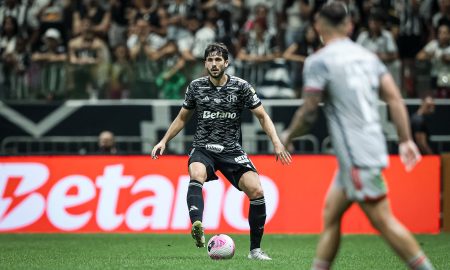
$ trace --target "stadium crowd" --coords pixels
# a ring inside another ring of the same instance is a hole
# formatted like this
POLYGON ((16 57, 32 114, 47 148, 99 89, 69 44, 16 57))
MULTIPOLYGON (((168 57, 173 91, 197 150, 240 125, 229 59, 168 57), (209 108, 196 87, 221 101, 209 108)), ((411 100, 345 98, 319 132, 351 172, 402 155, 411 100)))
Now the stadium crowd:
MULTIPOLYGON (((320 41, 312 25, 316 12, 326 0, 82 0, 0 0, 0 100, 34 100, 156 98, 173 99, 182 98, 187 83, 204 74, 203 59, 204 50, 209 42, 220 41, 227 45, 232 54, 228 73, 240 76, 256 86, 262 98, 295 98, 301 95, 302 77, 300 73, 305 57, 320 48, 320 41)), ((412 98, 431 95, 437 98, 449 98, 450 90, 450 0, 341 0, 346 3, 353 20, 354 27, 351 38, 378 55, 387 66, 402 89, 403 96, 412 98)))

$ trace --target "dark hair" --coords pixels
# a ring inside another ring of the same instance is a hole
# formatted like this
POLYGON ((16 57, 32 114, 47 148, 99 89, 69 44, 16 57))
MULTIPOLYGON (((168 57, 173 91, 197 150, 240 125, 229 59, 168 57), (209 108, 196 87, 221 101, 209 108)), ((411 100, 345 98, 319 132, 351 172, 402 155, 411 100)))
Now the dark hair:
POLYGON ((10 20, 12 24, 14 29, 13 30, 13 35, 18 35, 20 30, 19 27, 18 22, 16 18, 11 16, 6 16, 4 19, 3 23, 0 29, 0 35, 4 35, 5 33, 4 34, 5 25, 7 20, 10 20))
POLYGON ((368 20, 371 20, 383 23, 385 22, 385 16, 383 10, 379 9, 380 8, 376 8, 372 10, 371 11, 369 14, 368 20))
POLYGON ((338 25, 342 23, 348 15, 347 7, 346 7, 344 3, 337 1, 332 1, 322 6, 319 12, 319 16, 325 19, 330 23, 333 25, 338 25))
POLYGON ((213 43, 209 45, 208 45, 206 49, 205 50, 204 57, 205 61, 207 57, 214 52, 216 52, 216 53, 224 58, 224 60, 228 60, 229 51, 228 50, 225 44, 221 43, 213 43))

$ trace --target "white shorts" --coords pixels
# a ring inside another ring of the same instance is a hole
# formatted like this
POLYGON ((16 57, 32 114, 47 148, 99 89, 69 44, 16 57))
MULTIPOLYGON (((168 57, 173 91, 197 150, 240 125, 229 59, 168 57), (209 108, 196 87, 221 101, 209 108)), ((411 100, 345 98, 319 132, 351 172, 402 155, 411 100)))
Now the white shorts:
POLYGON ((384 198, 387 194, 387 187, 384 178, 381 173, 382 169, 380 168, 370 168, 340 167, 336 174, 333 181, 333 186, 343 189, 348 199, 352 201, 364 202, 371 201, 376 201, 384 198))

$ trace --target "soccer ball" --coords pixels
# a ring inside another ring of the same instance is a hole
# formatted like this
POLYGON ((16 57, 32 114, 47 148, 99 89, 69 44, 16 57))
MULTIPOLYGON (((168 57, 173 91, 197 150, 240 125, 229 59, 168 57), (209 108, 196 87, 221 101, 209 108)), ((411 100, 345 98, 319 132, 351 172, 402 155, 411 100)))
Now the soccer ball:
POLYGON ((211 238, 208 242, 207 249, 208 255, 209 255, 211 259, 217 260, 224 259, 231 259, 233 256, 235 252, 235 245, 233 239, 227 235, 223 234, 218 234, 211 237, 211 238))

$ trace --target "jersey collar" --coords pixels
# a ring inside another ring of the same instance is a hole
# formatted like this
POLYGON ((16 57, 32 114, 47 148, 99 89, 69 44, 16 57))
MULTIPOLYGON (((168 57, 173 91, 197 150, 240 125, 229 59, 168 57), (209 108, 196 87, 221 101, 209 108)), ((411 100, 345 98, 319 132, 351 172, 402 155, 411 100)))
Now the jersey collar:
MULTIPOLYGON (((228 84, 230 80, 231 76, 227 74, 224 74, 227 76, 227 80, 223 86, 219 86, 221 87, 221 90, 225 88, 228 84)), ((209 84, 212 89, 217 90, 217 87, 213 84, 209 78, 208 79, 209 84)))

